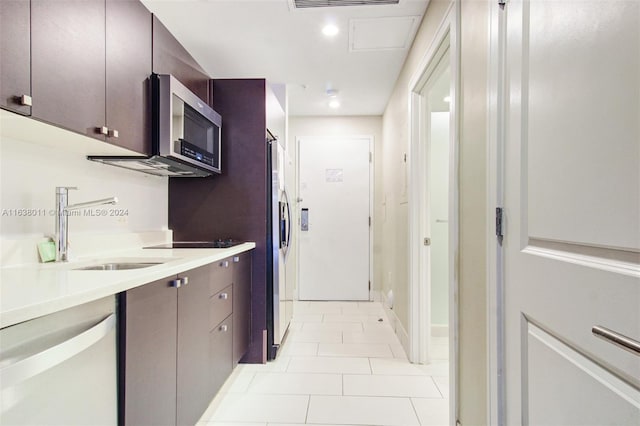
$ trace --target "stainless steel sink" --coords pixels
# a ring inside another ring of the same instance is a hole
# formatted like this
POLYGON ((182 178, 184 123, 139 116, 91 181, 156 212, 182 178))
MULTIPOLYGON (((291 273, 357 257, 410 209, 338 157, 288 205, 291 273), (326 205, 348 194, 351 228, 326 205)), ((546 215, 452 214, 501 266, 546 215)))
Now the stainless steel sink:
POLYGON ((87 266, 85 267, 75 268, 75 270, 102 270, 106 271, 119 270, 125 270, 138 269, 150 267, 164 263, 162 262, 114 262, 112 263, 105 263, 87 266))

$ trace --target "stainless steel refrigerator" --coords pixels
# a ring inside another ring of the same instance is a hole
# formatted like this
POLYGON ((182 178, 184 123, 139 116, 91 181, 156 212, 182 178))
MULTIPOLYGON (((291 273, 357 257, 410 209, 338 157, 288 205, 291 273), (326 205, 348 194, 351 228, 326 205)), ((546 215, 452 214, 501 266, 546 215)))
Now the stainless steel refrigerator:
POLYGON ((293 298, 287 290, 286 265, 290 243, 291 229, 291 213, 288 195, 285 184, 285 151, 275 136, 267 131, 269 173, 271 177, 271 183, 270 192, 268 197, 270 205, 268 219, 271 224, 270 233, 267 238, 267 243, 270 248, 268 263, 269 268, 267 280, 267 355, 268 360, 275 359, 279 347, 288 329, 293 314, 293 298))

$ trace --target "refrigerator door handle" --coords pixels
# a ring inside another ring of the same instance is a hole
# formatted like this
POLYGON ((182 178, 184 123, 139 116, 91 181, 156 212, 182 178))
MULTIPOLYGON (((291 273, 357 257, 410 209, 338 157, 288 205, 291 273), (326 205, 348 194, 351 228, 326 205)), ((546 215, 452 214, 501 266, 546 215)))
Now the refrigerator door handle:
POLYGON ((289 200, 288 193, 285 186, 283 192, 287 214, 286 223, 286 237, 283 245, 284 247, 283 254, 286 260, 288 254, 291 232, 291 213, 290 204, 289 200))

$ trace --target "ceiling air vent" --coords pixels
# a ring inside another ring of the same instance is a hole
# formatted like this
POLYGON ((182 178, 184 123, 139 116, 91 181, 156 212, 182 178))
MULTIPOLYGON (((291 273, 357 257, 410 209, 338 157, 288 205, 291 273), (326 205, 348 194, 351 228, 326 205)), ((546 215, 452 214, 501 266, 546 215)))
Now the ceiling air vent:
POLYGON ((304 8, 334 7, 351 6, 361 6, 384 5, 391 5, 398 4, 400 0, 293 0, 295 7, 299 9, 304 8))

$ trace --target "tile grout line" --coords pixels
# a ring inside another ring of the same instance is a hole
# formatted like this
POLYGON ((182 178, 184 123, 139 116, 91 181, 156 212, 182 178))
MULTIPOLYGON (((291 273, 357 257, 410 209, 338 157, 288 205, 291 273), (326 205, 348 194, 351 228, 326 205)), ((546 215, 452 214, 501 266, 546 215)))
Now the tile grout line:
POLYGON ((431 380, 440 394, 443 399, 445 398, 443 393, 441 389, 440 388, 432 375, 430 375, 431 380))
POLYGON ((311 395, 308 395, 307 411, 306 409, 306 411, 304 424, 307 424, 308 420, 308 418, 310 407, 310 401, 311 395))
POLYGON ((412 407, 418 423, 418 425, 422 425, 422 423, 418 414, 412 397, 408 398, 410 403, 412 407))

